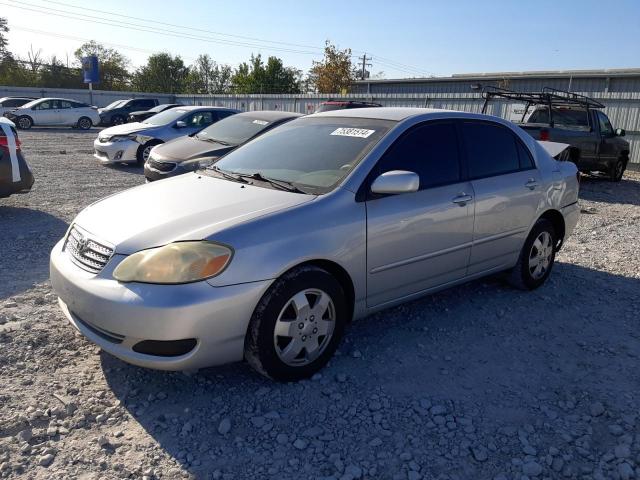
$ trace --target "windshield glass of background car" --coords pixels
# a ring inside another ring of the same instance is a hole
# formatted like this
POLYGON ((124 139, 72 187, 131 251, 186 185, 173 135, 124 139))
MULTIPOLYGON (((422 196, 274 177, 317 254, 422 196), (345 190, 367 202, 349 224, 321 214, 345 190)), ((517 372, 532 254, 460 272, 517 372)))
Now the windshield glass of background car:
POLYGON ((162 125, 166 125, 175 121, 179 119, 189 111, 183 109, 173 108, 165 111, 157 114, 143 121, 142 123, 150 124, 159 126, 162 125))
POLYGON ((244 142, 269 126, 271 122, 253 117, 233 115, 217 122, 198 133, 196 137, 203 140, 214 140, 233 145, 237 145, 244 142))
MULTIPOLYGON (((587 110, 552 108, 554 125, 565 126, 575 128, 589 128, 589 123, 587 114, 587 110)), ((548 108, 541 108, 534 111, 530 117, 527 123, 549 123, 549 115, 548 108)))
POLYGON ((112 103, 105 107, 105 109, 112 109, 117 107, 126 102, 124 101, 126 100, 119 100, 112 102, 112 103))
POLYGON ((270 131, 223 157, 213 165, 220 169, 231 172, 246 174, 259 172, 262 176, 293 183, 312 193, 326 193, 342 180, 357 164, 366 153, 385 135, 395 122, 375 119, 326 117, 320 118, 307 117, 291 121, 270 131))

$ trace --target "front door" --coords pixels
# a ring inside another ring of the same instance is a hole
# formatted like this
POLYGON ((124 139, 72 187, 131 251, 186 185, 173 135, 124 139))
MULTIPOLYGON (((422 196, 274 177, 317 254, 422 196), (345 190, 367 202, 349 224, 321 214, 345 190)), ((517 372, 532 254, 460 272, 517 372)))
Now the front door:
POLYGON ((607 116, 602 112, 598 110, 596 113, 598 120, 600 132, 600 142, 598 151, 600 164, 608 163, 610 164, 617 159, 616 137, 612 126, 607 116))
POLYGON ((475 212, 473 242, 467 275, 471 275, 512 266, 516 261, 530 227, 535 219, 542 193, 542 180, 531 155, 524 143, 507 127, 492 122, 482 121, 465 121, 460 124, 469 174, 475 194, 475 212))
POLYGON ((375 178, 386 171, 401 170, 416 172, 420 178, 419 191, 396 195, 377 196, 370 194, 366 202, 367 220, 367 305, 372 307, 396 300, 465 277, 473 231, 473 191, 470 183, 463 180, 456 129, 453 122, 434 121, 421 124, 408 131, 393 144, 378 163, 370 177, 375 178))
POLYGON ((33 110, 34 124, 37 125, 52 125, 57 124, 59 120, 58 105, 58 100, 45 100, 35 106, 35 110, 33 110))

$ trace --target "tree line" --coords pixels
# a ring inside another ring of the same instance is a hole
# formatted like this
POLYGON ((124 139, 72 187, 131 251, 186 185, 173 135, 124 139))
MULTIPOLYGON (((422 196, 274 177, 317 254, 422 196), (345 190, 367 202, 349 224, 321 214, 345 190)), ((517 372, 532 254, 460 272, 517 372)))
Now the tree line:
POLYGON ((306 75, 299 69, 285 65, 280 58, 273 56, 264 59, 260 54, 251 56, 248 62, 243 62, 235 67, 218 63, 208 54, 199 55, 192 65, 186 65, 180 56, 164 52, 154 53, 148 57, 146 64, 134 69, 129 59, 117 50, 92 41, 83 44, 75 50, 73 58, 63 60, 55 56, 45 59, 41 50, 30 49, 25 59, 10 52, 6 35, 9 31, 7 20, 0 17, 0 85, 49 88, 86 88, 82 78, 81 59, 92 54, 98 57, 100 82, 96 87, 103 90, 132 91, 183 94, 222 94, 233 93, 244 94, 339 93, 348 90, 357 73, 352 63, 350 49, 340 50, 327 40, 322 61, 314 61, 306 75))

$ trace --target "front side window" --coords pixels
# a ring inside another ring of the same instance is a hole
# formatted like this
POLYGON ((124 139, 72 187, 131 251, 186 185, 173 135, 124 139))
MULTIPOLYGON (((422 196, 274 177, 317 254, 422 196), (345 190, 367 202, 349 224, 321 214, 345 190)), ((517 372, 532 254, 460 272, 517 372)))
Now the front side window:
POLYGON ((467 157, 469 174, 470 178, 475 179, 487 177, 514 172, 520 170, 520 162, 515 135, 506 128, 495 124, 484 122, 462 122, 462 128, 466 157, 467 157))
POLYGON ((188 127, 199 128, 203 128, 213 123, 213 117, 212 112, 208 111, 201 111, 194 113, 185 120, 188 127))
POLYGON ((33 107, 37 110, 47 110, 56 108, 55 101, 53 100, 45 100, 33 107))
POLYGON ((601 134, 607 136, 613 135, 613 128, 607 116, 601 111, 597 111, 598 120, 600 128, 601 134))
POLYGON ((450 122, 432 122, 414 128, 405 134, 392 145, 381 160, 378 167, 378 174, 393 170, 402 170, 414 172, 420 177, 420 189, 454 183, 460 181, 460 164, 458 146, 458 141, 454 124, 450 122))
POLYGON ((257 173, 264 177, 291 183, 310 193, 321 194, 330 191, 360 162, 363 157, 389 130, 396 122, 376 119, 327 117, 321 118, 306 117, 294 120, 277 127, 240 147, 223 157, 210 168, 217 168, 223 171, 249 175, 257 173))
POLYGON ((72 106, 71 102, 67 101, 59 101, 59 107, 57 108, 64 109, 68 109, 72 108, 72 106))

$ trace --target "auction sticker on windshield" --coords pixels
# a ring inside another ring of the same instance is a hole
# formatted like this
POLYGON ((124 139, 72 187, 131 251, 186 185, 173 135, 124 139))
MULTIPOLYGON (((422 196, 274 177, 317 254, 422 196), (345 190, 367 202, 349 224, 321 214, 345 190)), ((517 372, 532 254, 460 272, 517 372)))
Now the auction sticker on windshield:
POLYGON ((256 119, 255 121, 254 119, 252 123, 260 125, 266 125, 270 122, 267 121, 261 120, 256 119))
POLYGON ((375 130, 364 129, 356 128, 349 128, 341 127, 332 132, 331 135, 345 136, 352 137, 363 138, 367 138, 375 132, 375 130))

